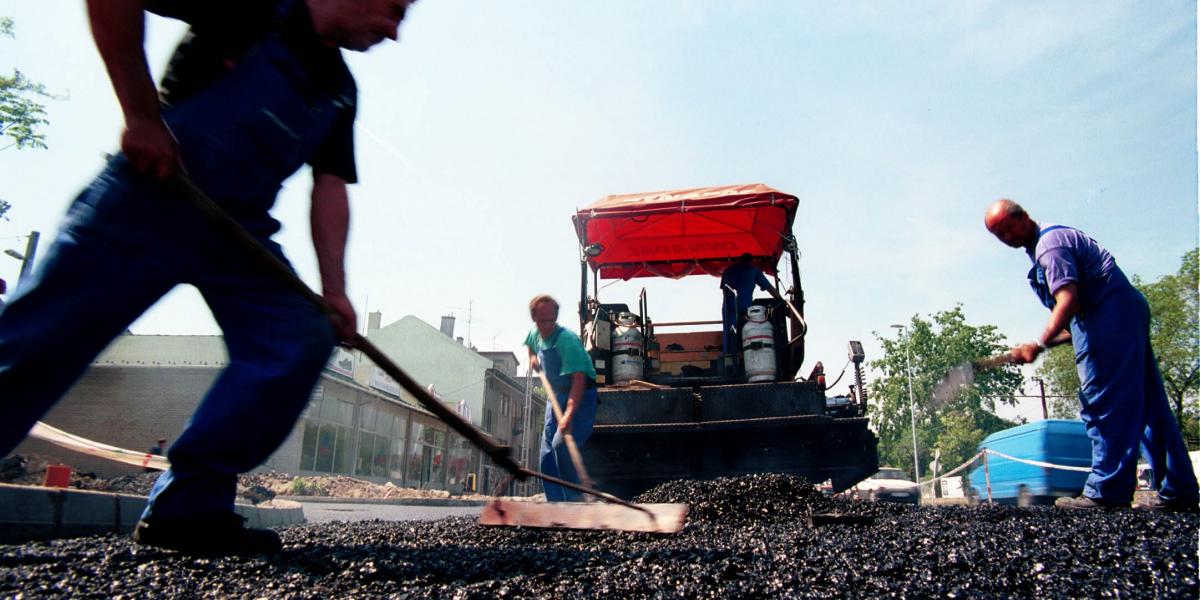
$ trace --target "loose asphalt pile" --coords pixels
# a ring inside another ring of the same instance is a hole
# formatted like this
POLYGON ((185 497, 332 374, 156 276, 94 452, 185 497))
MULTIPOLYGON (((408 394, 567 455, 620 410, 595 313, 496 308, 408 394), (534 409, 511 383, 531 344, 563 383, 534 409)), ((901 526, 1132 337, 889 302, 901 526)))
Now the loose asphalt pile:
POLYGON ((824 597, 1109 597, 1197 598, 1197 516, 1133 511, 1069 512, 1046 507, 920 507, 826 499, 804 481, 784 476, 762 475, 705 482, 673 482, 646 493, 639 501, 683 501, 694 507, 687 528, 674 535, 479 527, 470 517, 428 522, 363 522, 297 526, 283 530, 284 553, 270 558, 201 559, 134 545, 124 537, 100 536, 0 548, 0 596, 23 592, 26 597, 73 595, 109 598, 175 596, 328 598, 333 597, 463 598, 824 597), (869 524, 809 525, 808 514, 833 512, 869 517, 869 524))

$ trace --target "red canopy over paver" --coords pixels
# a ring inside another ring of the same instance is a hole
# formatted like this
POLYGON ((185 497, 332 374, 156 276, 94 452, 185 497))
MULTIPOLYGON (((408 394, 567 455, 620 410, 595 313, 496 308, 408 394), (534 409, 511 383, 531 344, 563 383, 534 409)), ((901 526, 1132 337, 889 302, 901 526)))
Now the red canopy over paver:
POLYGON ((798 198, 762 184, 749 184, 610 196, 578 211, 574 218, 577 234, 583 247, 595 245, 600 254, 588 258, 589 265, 604 279, 627 279, 652 276, 676 278, 700 274, 719 275, 742 254, 750 254, 761 269, 773 275, 795 215, 798 198))

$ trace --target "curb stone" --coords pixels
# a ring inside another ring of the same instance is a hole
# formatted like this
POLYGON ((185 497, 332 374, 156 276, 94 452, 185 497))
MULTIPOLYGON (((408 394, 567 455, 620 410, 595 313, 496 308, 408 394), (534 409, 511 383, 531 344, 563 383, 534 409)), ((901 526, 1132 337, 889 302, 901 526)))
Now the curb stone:
MULTIPOLYGON (((142 496, 66 488, 54 488, 0 484, 0 544, 16 544, 32 541, 113 533, 126 534, 131 533, 146 505, 146 497, 142 496)), ((302 506, 297 502, 278 499, 256 506, 237 504, 234 511, 247 519, 247 525, 253 527, 281 527, 305 522, 302 506)))

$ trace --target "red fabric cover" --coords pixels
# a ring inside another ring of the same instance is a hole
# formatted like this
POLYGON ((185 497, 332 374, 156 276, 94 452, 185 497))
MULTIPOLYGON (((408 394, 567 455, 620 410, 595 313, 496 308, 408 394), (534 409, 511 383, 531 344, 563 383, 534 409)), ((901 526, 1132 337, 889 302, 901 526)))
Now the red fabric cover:
POLYGON ((574 219, 581 245, 600 244, 604 249, 600 256, 588 258, 589 265, 604 279, 629 279, 637 277, 676 277, 704 274, 719 276, 725 268, 743 254, 751 254, 760 268, 772 276, 782 252, 784 237, 790 230, 798 203, 796 197, 761 184, 751 184, 609 196, 579 211, 574 219))

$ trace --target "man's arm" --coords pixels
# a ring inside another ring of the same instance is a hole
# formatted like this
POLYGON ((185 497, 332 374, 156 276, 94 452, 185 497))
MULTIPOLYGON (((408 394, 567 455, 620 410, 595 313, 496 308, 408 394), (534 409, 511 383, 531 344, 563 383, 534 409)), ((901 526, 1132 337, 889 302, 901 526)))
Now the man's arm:
POLYGON ((125 127, 121 139, 121 149, 139 171, 157 179, 164 179, 182 167, 178 144, 162 119, 157 93, 147 62, 144 47, 145 0, 87 0, 87 6, 93 37, 104 63, 124 115, 125 127))
POLYGON ((356 315, 352 304, 346 295, 345 284, 344 257, 349 225, 349 202, 346 182, 338 176, 313 171, 312 202, 310 216, 312 235, 321 278, 323 296, 335 312, 333 323, 339 339, 348 339, 357 333, 356 315))
POLYGON ((1066 329, 1072 319, 1079 311, 1078 288, 1076 284, 1072 282, 1064 285, 1054 293, 1055 305, 1048 323, 1043 332, 1035 342, 1019 345, 1013 348, 1012 352, 1020 364, 1032 362, 1044 349, 1064 343, 1071 339, 1070 332, 1066 329))
POLYGON ((541 366, 536 354, 530 346, 526 346, 528 354, 529 360, 529 365, 532 370, 537 371, 541 371, 541 366))

